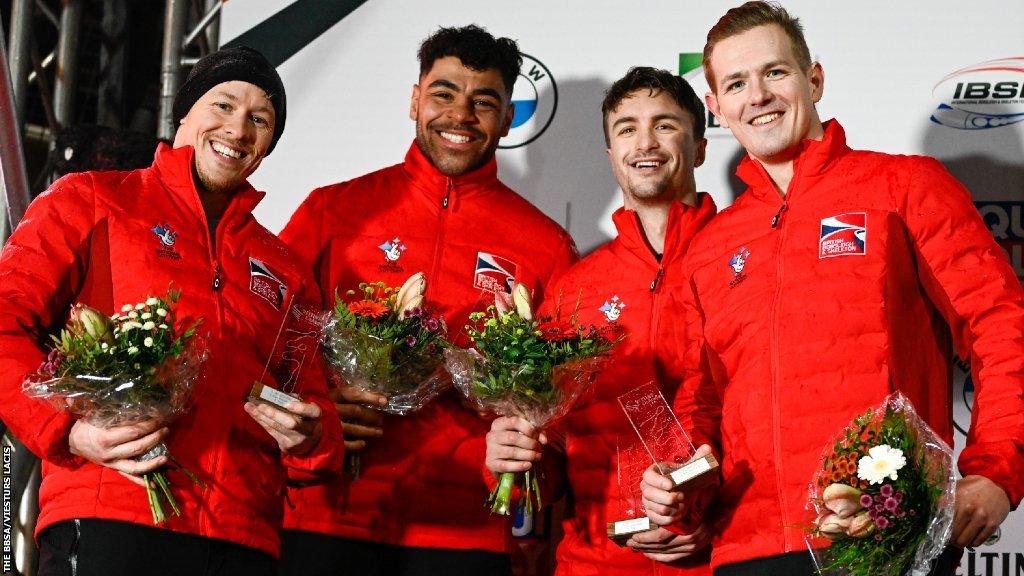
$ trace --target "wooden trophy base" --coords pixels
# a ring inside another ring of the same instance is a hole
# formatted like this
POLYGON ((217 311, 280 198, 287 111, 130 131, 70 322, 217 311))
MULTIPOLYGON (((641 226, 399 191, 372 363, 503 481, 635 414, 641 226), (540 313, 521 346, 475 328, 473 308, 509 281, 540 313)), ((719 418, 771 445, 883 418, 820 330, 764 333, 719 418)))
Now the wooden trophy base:
POLYGON ((295 396, 290 395, 257 381, 253 385, 249 394, 249 400, 256 402, 265 402, 284 409, 287 404, 299 399, 295 396))
POLYGON ((718 479, 719 463, 712 454, 703 457, 691 460, 667 475, 673 482, 675 488, 685 487, 686 490, 700 489, 714 483, 718 479))
POLYGON ((612 522, 607 523, 607 534, 609 539, 620 546, 624 546, 632 535, 648 531, 658 527, 651 523, 647 516, 643 517, 612 522))

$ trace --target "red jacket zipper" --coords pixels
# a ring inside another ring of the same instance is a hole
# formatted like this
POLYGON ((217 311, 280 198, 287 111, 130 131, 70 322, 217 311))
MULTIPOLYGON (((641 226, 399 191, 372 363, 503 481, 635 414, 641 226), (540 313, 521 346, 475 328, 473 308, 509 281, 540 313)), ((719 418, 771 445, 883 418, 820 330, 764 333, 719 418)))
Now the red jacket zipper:
MULTIPOLYGON (((770 320, 771 325, 770 334, 771 367, 772 429, 773 455, 776 481, 780 510, 784 525, 788 525, 787 506, 783 481, 783 459, 781 443, 782 439, 780 397, 780 380, 781 360, 780 356, 778 310, 782 294, 783 274, 783 249, 785 232, 782 226, 784 213, 790 200, 787 194, 771 222, 771 228, 779 233, 774 256, 776 267, 776 288, 771 307, 770 320)), ((786 551, 790 550, 788 533, 783 530, 783 544, 786 551)))
POLYGON ((445 234, 445 227, 450 201, 451 194, 454 187, 453 181, 449 177, 447 181, 445 194, 441 203, 441 208, 438 218, 438 229, 436 237, 433 259, 430 272, 428 279, 428 288, 436 284, 440 266, 445 234))

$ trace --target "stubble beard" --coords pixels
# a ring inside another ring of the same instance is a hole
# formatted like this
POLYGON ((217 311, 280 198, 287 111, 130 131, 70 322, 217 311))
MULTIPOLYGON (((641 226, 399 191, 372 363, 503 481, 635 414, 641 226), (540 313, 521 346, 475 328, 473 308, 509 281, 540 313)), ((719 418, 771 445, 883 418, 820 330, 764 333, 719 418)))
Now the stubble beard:
POLYGON ((496 142, 478 154, 470 156, 463 156, 447 153, 435 146, 419 123, 416 123, 416 141, 421 151, 440 172, 447 176, 454 177, 469 173, 485 165, 493 156, 497 147, 496 142))
POLYGON ((223 194, 233 191, 241 182, 229 182, 217 181, 204 172, 197 164, 195 168, 195 173, 202 188, 206 191, 215 194, 223 194))
POLYGON ((645 202, 656 200, 665 196, 669 181, 666 176, 656 181, 637 182, 627 179, 627 188, 626 192, 633 198, 638 201, 645 202))

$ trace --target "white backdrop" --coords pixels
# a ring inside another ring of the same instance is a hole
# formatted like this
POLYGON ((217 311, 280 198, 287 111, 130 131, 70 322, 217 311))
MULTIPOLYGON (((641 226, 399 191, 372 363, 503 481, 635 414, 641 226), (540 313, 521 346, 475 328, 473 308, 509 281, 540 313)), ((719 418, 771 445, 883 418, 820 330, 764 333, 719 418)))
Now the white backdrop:
MULTIPOLYGON (((280 66, 289 97, 287 128, 279 145, 253 178, 254 185, 270 192, 256 214, 271 230, 279 230, 304 196, 316 186, 351 178, 400 161, 415 134, 408 112, 411 89, 419 74, 415 55, 420 41, 438 27, 479 23, 496 35, 515 37, 528 58, 514 96, 525 108, 536 99, 536 113, 512 132, 505 143, 526 145, 498 151, 500 178, 568 228, 584 252, 613 235, 609 214, 622 202, 602 148, 600 105, 604 89, 632 65, 651 65, 683 73, 701 95, 708 87, 699 68, 680 55, 701 52, 707 30, 735 2, 662 0, 657 1, 531 0, 503 3, 455 0, 370 0, 280 66)), ((803 20, 812 55, 822 63, 827 83, 819 108, 822 118, 839 118, 853 147, 937 157, 970 187, 987 222, 1010 253, 1019 276, 1024 276, 1021 251, 1024 235, 1021 217, 1024 183, 1024 56, 1024 3, 1019 0, 976 0, 970 3, 928 0, 837 2, 790 0, 784 5, 803 20)), ((969 553, 959 573, 965 576, 1024 575, 1024 512, 1011 514, 999 543, 969 553)), ((698 188, 711 192, 721 208, 729 204, 741 187, 731 175, 741 151, 727 130, 709 128, 708 160, 697 172, 698 188)), ((277 0, 241 0, 225 4, 220 35, 225 43, 268 18, 288 4, 277 0)), ((956 422, 966 429, 970 396, 956 404, 956 422)))

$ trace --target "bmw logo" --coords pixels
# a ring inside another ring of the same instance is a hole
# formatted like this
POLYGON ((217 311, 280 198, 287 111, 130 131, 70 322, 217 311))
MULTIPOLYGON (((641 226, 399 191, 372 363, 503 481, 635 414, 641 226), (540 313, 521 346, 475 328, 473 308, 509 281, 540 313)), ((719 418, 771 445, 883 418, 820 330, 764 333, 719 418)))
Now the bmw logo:
POLYGON ((558 97, 556 84, 549 70, 538 59, 523 53, 523 63, 513 91, 512 100, 515 107, 514 115, 508 135, 502 138, 498 147, 504 149, 516 148, 527 145, 537 139, 549 126, 554 116, 557 106, 558 97))

